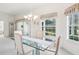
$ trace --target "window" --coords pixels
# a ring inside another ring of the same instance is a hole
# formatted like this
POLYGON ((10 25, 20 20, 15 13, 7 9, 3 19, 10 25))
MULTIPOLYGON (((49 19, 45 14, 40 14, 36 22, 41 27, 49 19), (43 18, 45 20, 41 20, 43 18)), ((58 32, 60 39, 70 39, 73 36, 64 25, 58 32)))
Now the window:
POLYGON ((77 41, 79 41, 79 31, 78 33, 79 29, 79 14, 77 13, 70 15, 69 18, 69 39, 77 41))
POLYGON ((45 35, 55 36, 56 32, 55 34, 56 31, 54 30, 56 30, 55 25, 55 19, 50 20, 52 19, 47 19, 45 22, 45 35))
POLYGON ((51 41, 56 35, 56 19, 52 18, 48 18, 50 19, 45 19, 42 23, 42 30, 44 35, 44 39, 50 40, 51 41))

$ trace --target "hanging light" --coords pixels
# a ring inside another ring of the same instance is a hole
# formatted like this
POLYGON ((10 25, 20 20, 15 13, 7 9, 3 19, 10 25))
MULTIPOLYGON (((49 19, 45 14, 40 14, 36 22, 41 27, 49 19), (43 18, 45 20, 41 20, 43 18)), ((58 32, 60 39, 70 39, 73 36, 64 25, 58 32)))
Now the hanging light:
POLYGON ((34 16, 31 14, 28 15, 23 17, 26 19, 30 20, 31 18, 35 20, 36 19, 39 17, 36 15, 34 16))
POLYGON ((34 20, 38 18, 38 16, 34 16, 33 20, 34 18, 34 20))
POLYGON ((24 16, 25 19, 29 18, 27 17, 29 16, 24 16))
POLYGON ((32 16, 32 14, 30 14, 27 16, 31 18, 32 16))

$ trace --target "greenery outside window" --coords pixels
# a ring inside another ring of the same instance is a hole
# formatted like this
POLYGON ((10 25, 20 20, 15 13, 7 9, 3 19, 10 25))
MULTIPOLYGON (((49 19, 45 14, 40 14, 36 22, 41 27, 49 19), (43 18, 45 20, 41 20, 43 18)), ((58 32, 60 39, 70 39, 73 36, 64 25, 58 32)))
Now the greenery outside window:
POLYGON ((42 25, 43 37, 44 40, 49 41, 51 42, 55 40, 56 32, 56 19, 54 18, 48 18, 49 19, 45 19, 43 22, 42 20, 42 25))
POLYGON ((79 32, 78 34, 79 28, 79 14, 77 13, 75 13, 69 16, 69 39, 77 41, 79 41, 79 32))

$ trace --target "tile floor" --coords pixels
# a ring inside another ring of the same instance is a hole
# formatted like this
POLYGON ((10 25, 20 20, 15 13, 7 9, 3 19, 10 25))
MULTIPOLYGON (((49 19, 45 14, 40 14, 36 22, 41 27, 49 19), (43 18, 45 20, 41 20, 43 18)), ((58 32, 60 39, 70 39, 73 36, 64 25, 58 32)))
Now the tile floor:
MULTIPOLYGON (((14 40, 10 39, 0 39, 0 55, 16 55, 17 53, 16 48, 15 50, 15 45, 14 40)), ((59 51, 58 55, 70 55, 70 53, 69 53, 63 49, 61 48, 59 51)), ((43 52, 41 50, 41 55, 52 55, 53 53, 47 51, 43 52)), ((32 49, 29 47, 27 48, 28 47, 24 45, 24 48, 26 48, 25 50, 32 49)), ((31 53, 33 52, 29 53, 27 54, 29 55, 33 54, 31 53)))

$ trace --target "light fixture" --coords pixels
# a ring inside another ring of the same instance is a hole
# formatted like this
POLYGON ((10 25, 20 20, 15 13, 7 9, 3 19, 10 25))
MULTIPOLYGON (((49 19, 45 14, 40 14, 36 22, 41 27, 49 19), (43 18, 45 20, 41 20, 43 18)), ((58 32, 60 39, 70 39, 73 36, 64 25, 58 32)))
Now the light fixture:
POLYGON ((31 18, 32 16, 32 14, 30 14, 27 16, 31 18))
POLYGON ((35 17, 32 19, 37 19, 38 17, 39 16, 34 16, 35 17))
POLYGON ((27 17, 29 16, 24 16, 25 19, 29 18, 27 17))
POLYGON ((26 16, 23 17, 26 19, 30 20, 32 18, 34 20, 38 18, 38 17, 39 16, 30 14, 26 16))

